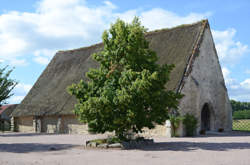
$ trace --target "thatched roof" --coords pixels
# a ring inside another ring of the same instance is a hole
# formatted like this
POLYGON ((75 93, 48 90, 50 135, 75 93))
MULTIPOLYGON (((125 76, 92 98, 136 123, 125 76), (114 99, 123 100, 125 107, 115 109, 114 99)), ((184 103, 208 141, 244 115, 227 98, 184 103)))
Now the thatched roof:
POLYGON ((14 111, 18 104, 10 104, 6 105, 2 105, 0 108, 0 118, 7 119, 8 119, 12 116, 12 112, 14 111))
MULTIPOLYGON (((82 79, 87 80, 84 76, 87 71, 92 67, 96 67, 97 63, 92 60, 91 55, 95 52, 101 51, 103 47, 102 43, 91 46, 77 49, 74 50, 62 51, 57 52, 56 54, 22 102, 16 109, 12 116, 44 115, 57 115, 74 114, 73 110, 76 99, 67 93, 66 88, 73 83, 77 83, 82 79)), ((208 25, 207 20, 188 25, 183 25, 169 29, 164 29, 150 32, 145 36, 150 42, 150 47, 158 54, 160 64, 174 64, 175 66, 170 76, 170 80, 166 85, 166 90, 178 90, 190 59, 190 58, 194 53, 205 27, 208 25)))

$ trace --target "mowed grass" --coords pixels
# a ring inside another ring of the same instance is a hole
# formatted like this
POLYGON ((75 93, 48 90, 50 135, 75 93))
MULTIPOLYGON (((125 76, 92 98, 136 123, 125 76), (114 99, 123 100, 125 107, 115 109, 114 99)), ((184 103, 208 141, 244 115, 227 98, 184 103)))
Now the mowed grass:
POLYGON ((250 131, 250 119, 241 119, 237 120, 233 120, 233 130, 244 131, 250 131))

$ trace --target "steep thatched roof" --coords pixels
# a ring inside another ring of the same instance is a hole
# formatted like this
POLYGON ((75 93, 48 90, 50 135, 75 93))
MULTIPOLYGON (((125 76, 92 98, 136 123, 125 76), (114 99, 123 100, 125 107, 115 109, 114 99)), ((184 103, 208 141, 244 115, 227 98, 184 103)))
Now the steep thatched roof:
MULTIPOLYGON (((85 79, 84 75, 91 67, 95 67, 98 65, 92 59, 90 55, 101 50, 103 46, 101 43, 88 47, 86 47, 73 50, 64 51, 60 51, 56 54, 30 91, 19 106, 18 106, 12 116, 44 115, 53 115, 74 114, 73 109, 76 99, 67 93, 66 88, 73 83, 77 83, 81 79, 85 79)), ((164 29, 150 32, 145 36, 150 42, 150 47, 156 52, 159 57, 159 64, 174 64, 175 67, 170 76, 171 80, 166 86, 166 89, 171 90, 178 90, 190 59, 200 39, 204 29, 208 23, 207 20, 205 20, 189 25, 184 25, 169 29, 164 29)))

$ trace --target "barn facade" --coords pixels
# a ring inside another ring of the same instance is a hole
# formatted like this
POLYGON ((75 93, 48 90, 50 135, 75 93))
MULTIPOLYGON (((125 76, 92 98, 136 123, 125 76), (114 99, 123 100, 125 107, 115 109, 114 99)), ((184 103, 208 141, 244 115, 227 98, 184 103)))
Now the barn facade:
MULTIPOLYGON (((173 90, 185 95, 182 99, 179 106, 179 111, 181 115, 188 113, 195 115, 198 120, 198 125, 197 132, 202 129, 214 131, 221 129, 228 131, 232 130, 232 111, 220 65, 208 21, 204 20, 188 25, 182 25, 174 28, 158 30, 147 33, 146 37, 150 44, 150 48, 156 52, 159 59, 158 64, 174 64, 175 66, 170 76, 170 80, 166 85, 166 90, 173 90)), ((67 93, 66 88, 73 83, 77 83, 82 79, 86 81, 85 73, 91 68, 99 66, 92 59, 90 55, 103 49, 102 43, 91 46, 72 50, 58 51, 25 98, 13 113, 15 124, 15 130, 22 132, 70 133, 87 133, 87 126, 78 122, 73 110, 76 99, 67 93)), ((166 126, 157 126, 152 130, 146 130, 146 134, 153 135, 167 135, 166 126)), ((185 129, 181 124, 178 133, 181 137, 185 135, 185 129)))

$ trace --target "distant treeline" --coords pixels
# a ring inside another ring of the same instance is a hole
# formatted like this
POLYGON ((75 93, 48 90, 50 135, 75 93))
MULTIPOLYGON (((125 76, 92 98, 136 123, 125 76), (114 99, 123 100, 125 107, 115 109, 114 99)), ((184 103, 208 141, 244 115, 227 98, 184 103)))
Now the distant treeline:
POLYGON ((238 111, 235 111, 233 114, 233 119, 250 119, 250 110, 242 110, 238 111))
POLYGON ((232 100, 230 100, 232 106, 233 112, 238 111, 246 110, 250 110, 250 102, 243 102, 232 100))
POLYGON ((233 118, 236 119, 250 119, 250 102, 243 102, 232 100, 230 100, 232 106, 233 112, 233 118))

